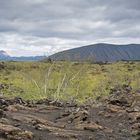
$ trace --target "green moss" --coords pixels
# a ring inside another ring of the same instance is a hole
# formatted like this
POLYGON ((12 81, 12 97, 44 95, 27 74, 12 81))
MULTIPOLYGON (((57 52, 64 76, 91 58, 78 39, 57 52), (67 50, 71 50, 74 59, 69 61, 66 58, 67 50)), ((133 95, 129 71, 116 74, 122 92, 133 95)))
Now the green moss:
POLYGON ((35 100, 43 98, 56 98, 66 100, 73 98, 79 102, 83 102, 87 97, 93 98, 106 95, 109 93, 110 89, 116 85, 130 84, 134 90, 140 90, 140 62, 127 63, 125 62, 118 62, 110 64, 103 65, 83 63, 73 62, 57 62, 53 63, 35 62, 4 62, 6 67, 0 71, 0 84, 5 84, 8 86, 3 89, 0 89, 0 93, 2 93, 6 96, 20 96, 26 99, 31 99, 35 100))

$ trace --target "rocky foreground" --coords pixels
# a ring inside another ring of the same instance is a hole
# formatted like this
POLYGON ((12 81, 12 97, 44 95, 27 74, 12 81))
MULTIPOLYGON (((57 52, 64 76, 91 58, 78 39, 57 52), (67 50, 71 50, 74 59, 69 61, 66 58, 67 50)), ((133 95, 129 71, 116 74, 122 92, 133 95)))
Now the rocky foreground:
POLYGON ((0 140, 140 140, 140 91, 133 93, 130 87, 125 85, 122 87, 117 87, 112 90, 109 96, 103 99, 99 99, 93 102, 91 101, 87 102, 87 104, 79 106, 73 103, 63 103, 55 101, 47 100, 42 100, 35 103, 29 101, 25 101, 20 98, 10 99, 0 97, 0 140))

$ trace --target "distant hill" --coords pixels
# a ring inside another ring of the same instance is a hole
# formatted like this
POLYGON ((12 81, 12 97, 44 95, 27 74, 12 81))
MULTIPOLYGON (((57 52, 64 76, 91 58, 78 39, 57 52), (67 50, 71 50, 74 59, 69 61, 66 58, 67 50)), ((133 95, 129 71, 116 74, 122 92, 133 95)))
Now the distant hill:
POLYGON ((10 60, 17 61, 37 61, 42 60, 47 57, 43 56, 33 56, 27 57, 23 56, 21 57, 11 57, 10 60))
POLYGON ((11 56, 7 54, 8 53, 2 50, 0 50, 0 60, 5 61, 36 61, 41 60, 45 58, 45 56, 36 56, 24 57, 26 56, 18 57, 11 57, 11 56))
POLYGON ((101 43, 99 44, 97 44, 85 46, 68 50, 57 53, 50 56, 48 57, 54 60, 69 60, 73 61, 82 60, 90 60, 98 62, 99 61, 103 61, 103 62, 107 61, 112 62, 112 61, 127 60, 140 60, 140 44, 135 44, 121 45, 117 45, 101 43))
POLYGON ((7 54, 8 53, 2 50, 0 50, 0 60, 7 60, 11 57, 7 54))

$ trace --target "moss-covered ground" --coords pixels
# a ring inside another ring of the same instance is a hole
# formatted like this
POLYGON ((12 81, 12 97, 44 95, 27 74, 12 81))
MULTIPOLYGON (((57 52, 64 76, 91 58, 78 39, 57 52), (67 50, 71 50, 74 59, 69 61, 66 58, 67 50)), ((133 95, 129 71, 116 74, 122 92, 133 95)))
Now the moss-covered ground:
POLYGON ((118 62, 106 64, 92 64, 84 62, 66 62, 63 61, 59 62, 0 62, 0 92, 1 96, 6 96, 11 97, 18 96, 22 97, 26 99, 30 99, 35 100, 45 98, 49 98, 65 100, 70 100, 74 99, 78 101, 78 102, 82 102, 89 98, 93 98, 105 95, 107 95, 112 87, 119 85, 128 84, 135 90, 140 90, 140 62, 118 62))

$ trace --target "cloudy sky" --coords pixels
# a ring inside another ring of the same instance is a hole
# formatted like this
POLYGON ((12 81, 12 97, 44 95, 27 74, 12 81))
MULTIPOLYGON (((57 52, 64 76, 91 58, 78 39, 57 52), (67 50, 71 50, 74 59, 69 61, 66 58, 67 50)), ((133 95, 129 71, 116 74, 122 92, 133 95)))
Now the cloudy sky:
POLYGON ((33 55, 38 55, 51 54, 63 50, 70 48, 91 44, 104 42, 109 43, 125 44, 132 43, 140 43, 140 0, 0 0, 0 50, 4 50, 8 52, 11 56, 19 56, 24 55, 28 56, 33 55))

